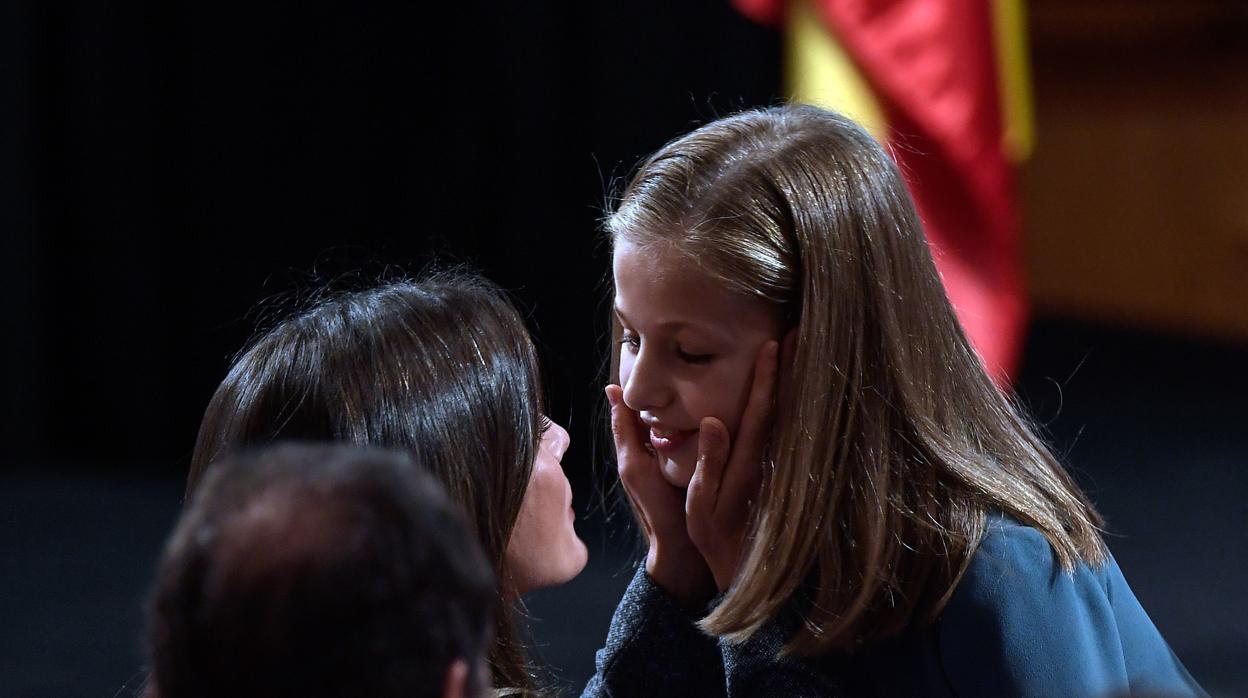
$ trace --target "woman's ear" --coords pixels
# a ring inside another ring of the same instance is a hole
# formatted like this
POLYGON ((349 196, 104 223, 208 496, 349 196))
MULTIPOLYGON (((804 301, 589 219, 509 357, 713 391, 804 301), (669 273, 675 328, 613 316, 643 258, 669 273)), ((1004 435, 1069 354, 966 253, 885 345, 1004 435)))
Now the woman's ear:
POLYGON ((442 698, 467 698, 466 693, 469 665, 463 657, 452 660, 447 670, 442 693, 442 698))

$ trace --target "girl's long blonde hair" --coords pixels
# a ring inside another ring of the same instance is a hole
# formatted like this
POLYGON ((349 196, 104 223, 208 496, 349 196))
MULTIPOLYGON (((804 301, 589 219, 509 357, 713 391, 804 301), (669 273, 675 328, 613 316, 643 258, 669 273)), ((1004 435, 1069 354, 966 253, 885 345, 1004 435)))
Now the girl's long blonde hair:
POLYGON ((780 396, 769 452, 771 465, 740 576, 702 626, 711 633, 743 640, 793 600, 804 610, 804 623, 786 650, 806 654, 851 649, 895 635, 910 624, 933 620, 947 602, 986 529, 988 512, 997 509, 1042 532, 1067 571, 1081 561, 1096 565, 1107 559, 1096 510, 1009 399, 994 386, 967 340, 945 294, 914 206, 893 161, 861 127, 839 115, 809 106, 785 106, 727 116, 670 143, 643 163, 605 223, 611 239, 643 245, 661 243, 733 291, 767 300, 798 334, 792 394, 780 396))

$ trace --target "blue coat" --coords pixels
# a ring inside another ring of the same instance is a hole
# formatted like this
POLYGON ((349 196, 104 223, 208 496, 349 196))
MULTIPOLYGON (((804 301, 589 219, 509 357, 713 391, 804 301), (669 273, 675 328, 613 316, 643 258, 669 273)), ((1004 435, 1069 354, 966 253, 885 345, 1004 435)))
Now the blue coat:
POLYGON ((842 675, 848 694, 952 696, 1205 696, 1143 610, 1113 557, 1097 569, 1080 563, 1072 573, 1063 572, 1054 551, 1042 534, 1005 516, 989 518, 989 529, 945 609, 935 623, 909 632, 851 658, 833 658, 828 669, 842 675))
POLYGON ((849 655, 836 654, 810 659, 776 659, 776 654, 795 626, 791 620, 769 623, 742 646, 715 641, 696 630, 693 617, 665 598, 640 569, 615 615, 606 647, 598 653, 597 671, 584 696, 736 696, 1063 696, 1205 696, 1149 619, 1112 558, 1096 570, 1081 563, 1072 573, 1063 572, 1049 543, 1038 531, 1001 516, 992 516, 988 530, 950 600, 936 622, 911 629, 900 636, 849 655))

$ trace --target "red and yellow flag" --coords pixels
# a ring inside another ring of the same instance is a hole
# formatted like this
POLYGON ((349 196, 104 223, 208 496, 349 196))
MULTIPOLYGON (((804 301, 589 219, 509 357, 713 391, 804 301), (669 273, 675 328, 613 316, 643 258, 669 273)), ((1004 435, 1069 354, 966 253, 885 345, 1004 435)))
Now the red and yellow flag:
POLYGON ((740 11, 759 22, 785 27, 788 89, 792 100, 839 110, 862 123, 889 147, 912 191, 948 293, 962 323, 990 373, 1003 386, 1018 364, 1026 317, 1018 208, 1014 184, 1014 162, 1026 157, 1032 144, 1021 0, 733 0, 740 11))

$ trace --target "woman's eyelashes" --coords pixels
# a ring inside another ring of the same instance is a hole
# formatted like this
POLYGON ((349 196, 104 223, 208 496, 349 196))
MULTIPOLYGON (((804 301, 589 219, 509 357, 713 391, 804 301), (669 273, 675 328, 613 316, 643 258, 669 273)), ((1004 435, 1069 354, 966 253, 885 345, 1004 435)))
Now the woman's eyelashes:
POLYGON ((542 414, 540 422, 539 437, 544 437, 553 425, 553 421, 548 417, 542 414))
POLYGON ((640 338, 632 333, 625 332, 618 343, 623 347, 632 353, 636 353, 640 348, 640 338))
MULTIPOLYGON (((673 350, 676 357, 680 360, 686 363, 696 365, 704 365, 709 363, 714 359, 714 354, 690 352, 685 350, 678 345, 673 350)), ((626 331, 621 338, 619 342, 623 348, 633 354, 635 354, 640 350, 641 340, 639 336, 626 331)))

